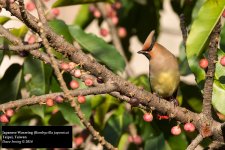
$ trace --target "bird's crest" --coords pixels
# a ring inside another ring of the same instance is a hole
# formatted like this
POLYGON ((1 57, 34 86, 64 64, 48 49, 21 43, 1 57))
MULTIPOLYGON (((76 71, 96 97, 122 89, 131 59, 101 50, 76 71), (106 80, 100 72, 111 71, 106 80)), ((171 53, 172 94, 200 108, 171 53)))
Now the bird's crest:
POLYGON ((153 31, 155 30, 151 31, 144 43, 142 50, 148 50, 149 51, 153 48, 155 41, 154 35, 155 31, 153 31))

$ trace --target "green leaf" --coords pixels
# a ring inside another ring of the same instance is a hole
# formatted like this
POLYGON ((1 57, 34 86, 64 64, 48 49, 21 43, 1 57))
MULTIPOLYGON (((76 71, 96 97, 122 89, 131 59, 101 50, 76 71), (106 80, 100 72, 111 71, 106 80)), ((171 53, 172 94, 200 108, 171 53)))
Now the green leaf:
POLYGON ((7 70, 4 75, 2 79, 0 81, 0 102, 2 103, 6 102, 10 100, 14 100, 18 97, 22 81, 22 73, 21 66, 18 64, 12 64, 7 70))
POLYGON ((150 91, 149 79, 147 75, 139 75, 141 76, 131 78, 128 80, 137 86, 141 86, 145 88, 143 89, 150 91))
POLYGON ((221 37, 220 42, 220 48, 223 50, 225 50, 225 26, 223 26, 220 34, 220 39, 221 37))
MULTIPOLYGON (((63 116, 65 120, 69 122, 71 124, 76 124, 81 125, 79 118, 77 116, 73 107, 71 107, 69 103, 62 103, 57 105, 60 111, 61 111, 63 116)), ((92 109, 91 111, 91 107, 90 100, 89 96, 86 96, 86 103, 85 103, 81 105, 80 104, 82 112, 85 114, 85 118, 88 120, 89 120, 88 118, 90 117, 92 109)))
POLYGON ((200 54, 201 54, 209 36, 215 26, 221 15, 225 7, 225 0, 207 0, 204 4, 199 11, 198 17, 195 19, 191 27, 190 33, 187 40, 187 57, 189 58, 193 56, 200 56, 200 54))
POLYGON ((144 150, 149 150, 153 149, 151 150, 157 150, 155 149, 160 150, 170 150, 170 148, 168 144, 167 144, 163 135, 163 133, 159 134, 161 135, 155 136, 153 137, 148 139, 145 141, 144 150))
POLYGON ((102 2, 111 2, 111 3, 115 1, 113 0, 57 0, 52 6, 52 7, 56 7, 67 6, 81 4, 89 3, 102 2))
POLYGON ((11 30, 10 30, 12 34, 23 39, 28 31, 28 28, 25 26, 23 26, 19 28, 14 28, 11 30))
MULTIPOLYGON (((224 66, 222 66, 219 62, 217 63, 216 64, 216 69, 214 82, 213 86, 213 90, 212 103, 214 107, 215 108, 221 113, 225 115, 225 98, 224 100, 225 94, 225 71, 224 66)), ((225 56, 225 52, 221 51, 223 50, 218 50, 218 60, 222 59, 220 58, 224 56, 225 56)))
POLYGON ((45 115, 45 105, 34 105, 30 106, 30 108, 34 114, 38 115, 39 116, 43 119, 44 119, 45 115))
POLYGON ((169 136, 168 141, 169 144, 172 150, 185 150, 187 148, 188 144, 185 134, 183 132, 179 135, 175 136, 173 135, 169 136))
POLYGON ((91 14, 89 9, 89 5, 81 5, 81 7, 75 18, 74 22, 73 20, 73 25, 77 25, 84 29, 84 28, 89 25, 94 18, 92 14, 91 14))
POLYGON ((49 86, 49 84, 51 75, 52 75, 52 68, 48 65, 47 65, 41 61, 36 59, 34 59, 30 56, 26 58, 23 66, 24 74, 25 75, 31 76, 30 80, 26 83, 26 86, 31 95, 42 95, 46 93, 48 93, 50 84, 49 86))
POLYGON ((206 49, 204 48, 207 43, 210 34, 215 26, 221 15, 225 7, 225 0, 207 0, 204 4, 199 11, 198 15, 192 24, 190 33, 188 37, 187 42, 186 50, 188 61, 190 68, 195 75, 198 83, 201 84, 200 82, 205 79, 205 72, 197 65, 202 54, 206 49))
POLYGON ((48 22, 49 25, 53 30, 54 31, 59 35, 62 35, 64 38, 65 39, 69 42, 71 43, 73 42, 73 38, 70 34, 69 29, 68 31, 68 26, 66 25, 64 21, 60 20, 53 20, 48 22))
POLYGON ((76 26, 70 26, 69 29, 71 34, 74 38, 85 50, 89 52, 99 61, 103 63, 115 72, 119 71, 123 71, 125 67, 125 62, 122 57, 119 53, 115 48, 114 46, 108 44, 102 39, 93 34, 88 34, 83 31, 80 27, 76 26))
POLYGON ((0 24, 2 25, 9 21, 11 18, 4 16, 0 16, 0 24))

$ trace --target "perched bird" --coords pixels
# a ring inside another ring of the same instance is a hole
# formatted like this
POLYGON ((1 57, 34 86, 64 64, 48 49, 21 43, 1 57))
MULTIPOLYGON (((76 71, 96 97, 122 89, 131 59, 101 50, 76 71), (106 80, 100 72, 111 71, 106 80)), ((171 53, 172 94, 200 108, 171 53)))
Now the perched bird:
POLYGON ((154 33, 156 32, 152 31, 151 32, 144 43, 142 50, 138 51, 139 54, 143 54, 144 55, 148 58, 149 62, 149 80, 152 92, 157 95, 168 100, 176 100, 177 89, 180 81, 180 76, 178 63, 176 58, 171 52, 161 45, 159 43, 155 42, 154 33))

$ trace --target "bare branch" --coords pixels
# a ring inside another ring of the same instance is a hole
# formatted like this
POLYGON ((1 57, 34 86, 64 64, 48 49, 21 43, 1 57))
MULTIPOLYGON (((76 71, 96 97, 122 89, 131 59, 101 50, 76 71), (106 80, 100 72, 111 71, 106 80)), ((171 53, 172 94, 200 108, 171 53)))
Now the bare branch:
POLYGON ((199 144, 203 139, 202 135, 200 134, 197 135, 197 136, 191 143, 187 148, 186 150, 194 150, 199 144))
MULTIPOLYGON (((38 96, 33 96, 29 98, 21 99, 13 101, 8 102, 0 105, 0 110, 4 111, 5 110, 11 108, 19 108, 23 106, 36 104, 40 103, 45 102, 47 98, 52 98, 53 100, 56 96, 60 96, 65 97, 64 93, 62 92, 57 92, 59 93, 54 93, 38 96)), ((106 84, 96 87, 92 87, 85 89, 78 89, 69 91, 70 94, 74 97, 76 97, 80 95, 86 96, 87 95, 104 94, 111 92, 117 89, 116 88, 114 85, 110 84, 106 84)))

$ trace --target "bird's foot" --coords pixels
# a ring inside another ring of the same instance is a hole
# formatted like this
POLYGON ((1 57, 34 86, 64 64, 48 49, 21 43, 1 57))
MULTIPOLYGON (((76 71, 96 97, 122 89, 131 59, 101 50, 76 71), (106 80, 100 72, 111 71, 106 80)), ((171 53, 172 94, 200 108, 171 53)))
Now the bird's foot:
POLYGON ((170 97, 169 101, 173 103, 174 105, 174 107, 179 106, 179 103, 177 99, 173 97, 170 97))

